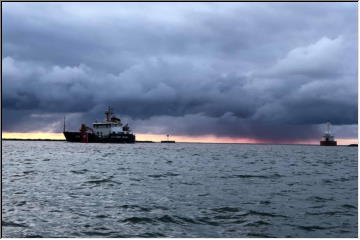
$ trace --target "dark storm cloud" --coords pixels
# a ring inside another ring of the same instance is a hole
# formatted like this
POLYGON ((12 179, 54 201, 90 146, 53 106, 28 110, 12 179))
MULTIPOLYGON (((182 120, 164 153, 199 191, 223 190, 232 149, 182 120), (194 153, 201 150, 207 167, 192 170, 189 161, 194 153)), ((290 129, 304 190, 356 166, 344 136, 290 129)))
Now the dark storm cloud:
MULTIPOLYGON (((136 132, 148 132, 199 135, 213 134, 220 136, 243 137, 266 139, 309 139, 320 136, 318 125, 328 120, 337 125, 357 124, 357 11, 355 3, 271 3, 27 3, 3 3, 3 83, 4 131, 61 130, 61 117, 65 114, 70 116, 74 125, 84 121, 88 122, 100 117, 108 104, 133 124, 136 132)), ((356 137, 356 128, 351 137, 356 137)), ((344 131, 348 137, 349 130, 344 131)))

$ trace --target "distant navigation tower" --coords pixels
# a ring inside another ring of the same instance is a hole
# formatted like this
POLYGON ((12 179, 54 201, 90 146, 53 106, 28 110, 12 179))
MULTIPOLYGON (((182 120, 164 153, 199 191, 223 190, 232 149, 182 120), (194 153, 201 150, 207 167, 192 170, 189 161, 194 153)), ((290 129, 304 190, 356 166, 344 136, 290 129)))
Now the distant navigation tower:
POLYGON ((167 135, 167 140, 164 140, 160 142, 163 143, 175 143, 175 141, 173 140, 169 140, 169 136, 171 135, 167 134, 166 137, 167 135))

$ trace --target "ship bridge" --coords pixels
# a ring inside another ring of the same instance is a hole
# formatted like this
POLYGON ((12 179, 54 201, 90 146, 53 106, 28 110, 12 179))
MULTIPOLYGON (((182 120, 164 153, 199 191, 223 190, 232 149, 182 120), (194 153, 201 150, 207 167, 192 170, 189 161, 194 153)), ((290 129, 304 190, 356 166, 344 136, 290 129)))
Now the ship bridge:
POLYGON ((123 124, 121 123, 121 119, 113 115, 113 110, 109 107, 107 111, 105 113, 106 119, 102 122, 95 122, 93 123, 94 133, 99 136, 102 137, 108 136, 112 134, 116 135, 117 134, 130 133, 129 128, 127 124, 123 127, 122 128, 123 124))

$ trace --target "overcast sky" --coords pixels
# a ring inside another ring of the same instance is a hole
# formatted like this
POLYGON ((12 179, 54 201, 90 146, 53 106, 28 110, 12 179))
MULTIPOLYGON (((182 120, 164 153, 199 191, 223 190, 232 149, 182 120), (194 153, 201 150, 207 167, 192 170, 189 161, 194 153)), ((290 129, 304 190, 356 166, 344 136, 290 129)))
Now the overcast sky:
POLYGON ((82 122, 90 125, 95 119, 102 120, 105 107, 111 105, 121 118, 129 123, 135 133, 144 133, 200 136, 210 134, 223 137, 233 137, 288 141, 318 139, 322 132, 322 122, 331 121, 337 138, 357 138, 357 3, 131 3, 15 3, 7 2, 2 4, 3 19, 3 86, 2 90, 3 112, 3 131, 24 132, 36 131, 61 132, 63 115, 67 116, 70 126, 76 131, 82 122))

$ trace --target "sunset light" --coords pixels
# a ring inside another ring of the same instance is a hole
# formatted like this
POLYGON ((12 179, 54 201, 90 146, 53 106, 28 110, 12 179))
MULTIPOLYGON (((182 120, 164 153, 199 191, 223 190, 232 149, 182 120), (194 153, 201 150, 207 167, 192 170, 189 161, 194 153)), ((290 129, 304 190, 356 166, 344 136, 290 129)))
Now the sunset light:
MULTIPOLYGON (((212 135, 207 135, 205 136, 170 136, 170 140, 174 140, 177 142, 202 143, 238 143, 257 144, 261 143, 270 144, 272 143, 277 144, 305 144, 318 145, 318 140, 303 141, 276 142, 268 140, 260 140, 243 138, 239 138, 219 137, 212 135)), ((61 140, 65 140, 63 133, 57 133, 37 132, 29 133, 7 132, 2 132, 2 139, 42 139, 61 140)), ((140 134, 136 134, 136 141, 148 141, 159 142, 166 139, 166 135, 152 134, 142 134, 138 133, 140 134)), ((337 139, 338 145, 342 145, 357 144, 359 140, 355 139, 337 139)))

